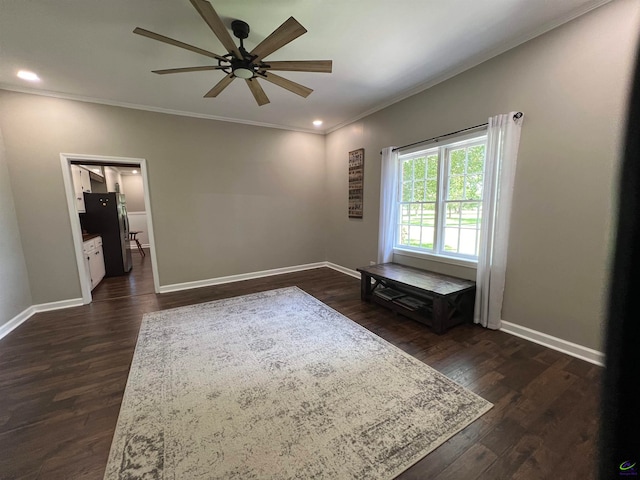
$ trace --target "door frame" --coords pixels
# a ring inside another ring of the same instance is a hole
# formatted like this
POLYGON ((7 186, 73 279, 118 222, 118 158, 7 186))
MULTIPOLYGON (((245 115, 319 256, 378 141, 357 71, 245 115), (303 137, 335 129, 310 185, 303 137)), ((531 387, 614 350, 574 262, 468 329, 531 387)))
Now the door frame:
POLYGON ((71 168, 71 161, 81 161, 100 162, 116 166, 120 164, 138 164, 142 174, 147 227, 152 265, 152 269, 155 294, 160 291, 155 244, 155 239, 153 226, 146 159, 142 158, 117 157, 97 155, 64 153, 60 153, 61 166, 69 215, 78 271, 78 275, 81 287, 83 304, 88 304, 92 302, 91 285, 87 283, 88 273, 83 254, 82 230, 76 205, 71 168))

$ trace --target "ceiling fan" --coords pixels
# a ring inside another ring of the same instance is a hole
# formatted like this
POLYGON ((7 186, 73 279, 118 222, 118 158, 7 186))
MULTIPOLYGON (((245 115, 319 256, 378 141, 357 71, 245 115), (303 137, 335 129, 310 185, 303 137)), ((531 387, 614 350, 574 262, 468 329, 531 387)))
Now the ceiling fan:
POLYGON ((305 98, 314 90, 277 75, 273 71, 287 71, 332 73, 332 60, 282 61, 263 61, 266 57, 308 31, 298 21, 291 17, 287 20, 254 48, 251 52, 247 52, 242 41, 248 37, 250 29, 246 21, 234 20, 231 25, 234 34, 240 41, 240 46, 236 45, 221 19, 212 6, 207 0, 190 0, 191 3, 229 53, 221 55, 138 27, 134 29, 133 33, 185 49, 218 60, 218 66, 202 66, 154 70, 157 75, 212 70, 220 70, 228 74, 208 92, 203 97, 208 98, 216 97, 236 78, 244 79, 259 106, 271 103, 258 81, 259 78, 270 82, 305 98))

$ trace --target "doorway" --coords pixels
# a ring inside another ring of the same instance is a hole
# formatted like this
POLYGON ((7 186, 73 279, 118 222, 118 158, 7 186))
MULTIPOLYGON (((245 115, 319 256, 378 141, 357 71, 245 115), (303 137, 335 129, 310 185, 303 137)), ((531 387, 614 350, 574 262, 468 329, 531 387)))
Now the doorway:
POLYGON ((83 303, 87 304, 93 301, 158 292, 159 288, 152 216, 150 205, 146 159, 72 154, 61 154, 61 163, 71 224, 78 271, 82 292, 83 303), (121 258, 125 257, 125 266, 122 272, 109 273, 110 262, 114 258, 109 249, 114 243, 102 246, 103 240, 107 242, 107 235, 97 236, 100 230, 92 226, 90 210, 93 201, 103 201, 103 196, 106 201, 118 202, 119 234, 123 239, 118 246, 121 258), (92 247, 92 238, 96 239, 96 253, 104 254, 107 275, 98 282, 92 280, 91 262, 87 261, 86 249, 92 247), (77 192, 79 171, 90 178, 90 188, 77 192), (84 199, 88 202, 85 208, 84 199))

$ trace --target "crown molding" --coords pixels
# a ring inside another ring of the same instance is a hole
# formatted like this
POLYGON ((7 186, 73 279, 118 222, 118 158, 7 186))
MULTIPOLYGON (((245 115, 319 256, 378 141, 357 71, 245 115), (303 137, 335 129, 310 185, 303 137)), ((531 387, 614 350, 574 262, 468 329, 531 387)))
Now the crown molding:
POLYGON ((11 85, 0 83, 0 90, 2 90, 68 100, 139 110, 171 115, 181 116, 204 119, 269 128, 308 133, 324 136, 325 132, 315 129, 307 129, 247 120, 183 111, 123 102, 112 101, 94 97, 88 97, 71 94, 42 90, 18 87, 11 85))

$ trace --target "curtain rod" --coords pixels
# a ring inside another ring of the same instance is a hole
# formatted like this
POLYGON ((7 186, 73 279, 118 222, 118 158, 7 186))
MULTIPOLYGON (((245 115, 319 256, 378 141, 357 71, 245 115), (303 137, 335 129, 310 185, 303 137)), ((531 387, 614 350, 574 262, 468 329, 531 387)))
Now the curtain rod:
MULTIPOLYGON (((488 125, 488 123, 485 123, 466 128, 456 131, 416 142, 398 147, 392 149, 393 152, 406 148, 435 140, 436 141, 441 138, 453 135, 467 131, 479 128, 488 125)), ((518 112, 514 114, 513 119, 516 120, 523 116, 522 112, 518 112)), ((379 153, 382 154, 382 152, 379 153)))

